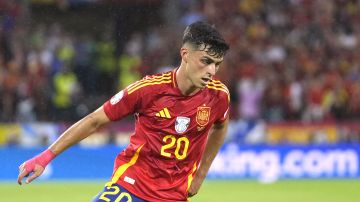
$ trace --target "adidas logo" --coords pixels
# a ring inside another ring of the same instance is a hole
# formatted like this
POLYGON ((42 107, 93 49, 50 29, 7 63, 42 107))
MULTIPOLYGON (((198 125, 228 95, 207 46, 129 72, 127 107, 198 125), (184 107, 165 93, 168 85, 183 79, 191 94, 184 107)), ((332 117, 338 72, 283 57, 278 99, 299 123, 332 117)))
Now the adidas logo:
POLYGON ((163 108, 162 110, 157 113, 156 114, 157 117, 167 118, 170 119, 171 117, 171 116, 167 108, 163 108))

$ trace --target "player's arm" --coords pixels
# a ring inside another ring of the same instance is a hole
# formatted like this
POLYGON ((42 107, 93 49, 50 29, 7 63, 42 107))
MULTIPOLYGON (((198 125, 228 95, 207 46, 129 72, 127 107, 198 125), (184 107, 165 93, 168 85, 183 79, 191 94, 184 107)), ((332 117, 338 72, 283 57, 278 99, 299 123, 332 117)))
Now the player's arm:
POLYGON ((87 137, 96 131, 96 130, 110 121, 104 111, 102 106, 95 111, 85 117, 73 125, 62 134, 49 148, 40 154, 33 158, 25 162, 19 167, 19 171, 18 182, 21 186, 22 182, 22 179, 32 173, 32 175, 27 178, 26 183, 27 184, 42 174, 45 168, 49 162, 62 152, 71 146, 79 142, 87 137))
POLYGON ((188 191, 188 196, 190 197, 195 195, 198 191, 207 174, 210 167, 215 157, 223 143, 227 132, 228 123, 228 119, 227 118, 224 122, 216 124, 213 126, 212 130, 209 135, 205 149, 204 155, 203 156, 201 160, 199 168, 194 178, 188 191))
POLYGON ((49 148, 55 155, 58 155, 69 147, 77 143, 91 135, 91 134, 95 132, 102 126, 110 122, 109 118, 108 118, 103 109, 103 107, 101 107, 96 110, 79 121, 73 125, 60 136, 49 148))

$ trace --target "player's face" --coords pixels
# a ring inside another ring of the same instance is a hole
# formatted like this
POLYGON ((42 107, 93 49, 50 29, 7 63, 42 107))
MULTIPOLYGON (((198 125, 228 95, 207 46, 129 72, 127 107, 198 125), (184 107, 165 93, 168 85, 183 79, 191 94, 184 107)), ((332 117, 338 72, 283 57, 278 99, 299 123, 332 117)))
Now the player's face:
POLYGON ((206 51, 195 50, 191 50, 190 52, 189 50, 188 61, 188 65, 187 69, 188 77, 196 88, 204 88, 216 73, 219 69, 220 65, 223 60, 223 57, 217 57, 209 55, 206 51))

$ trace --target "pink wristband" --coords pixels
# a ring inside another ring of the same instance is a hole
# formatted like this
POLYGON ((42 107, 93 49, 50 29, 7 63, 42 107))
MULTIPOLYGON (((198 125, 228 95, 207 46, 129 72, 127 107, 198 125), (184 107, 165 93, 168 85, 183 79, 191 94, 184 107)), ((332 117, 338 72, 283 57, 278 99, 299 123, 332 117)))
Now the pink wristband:
POLYGON ((25 168, 27 172, 32 172, 34 169, 36 164, 38 164, 42 166, 44 168, 48 165, 50 161, 54 159, 56 155, 50 150, 48 149, 46 150, 40 154, 29 160, 25 162, 25 168))

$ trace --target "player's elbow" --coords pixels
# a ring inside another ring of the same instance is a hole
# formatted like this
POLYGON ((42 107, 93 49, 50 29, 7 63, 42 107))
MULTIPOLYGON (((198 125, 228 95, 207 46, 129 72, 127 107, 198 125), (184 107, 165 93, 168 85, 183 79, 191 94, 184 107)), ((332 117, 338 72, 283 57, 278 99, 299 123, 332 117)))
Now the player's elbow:
POLYGON ((89 127, 93 129, 93 130, 97 130, 98 129, 110 121, 107 117, 103 111, 97 110, 93 112, 85 117, 89 125, 89 127))

